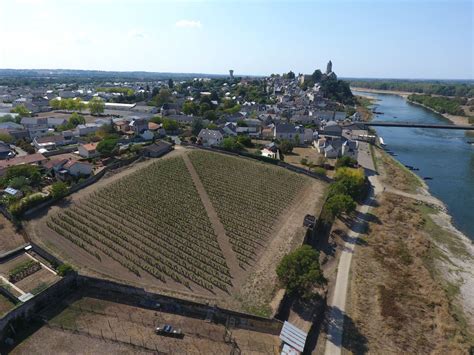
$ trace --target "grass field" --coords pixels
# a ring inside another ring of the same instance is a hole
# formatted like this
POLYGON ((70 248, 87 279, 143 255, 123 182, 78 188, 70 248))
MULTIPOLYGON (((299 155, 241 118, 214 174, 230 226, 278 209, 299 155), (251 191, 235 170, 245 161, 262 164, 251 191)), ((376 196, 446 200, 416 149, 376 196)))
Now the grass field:
POLYGON ((145 286, 157 291, 196 300, 218 302, 223 306, 240 309, 236 294, 246 284, 254 291, 261 285, 265 285, 265 303, 270 302, 275 286, 275 264, 287 252, 301 243, 304 237, 303 218, 306 213, 317 214, 324 188, 323 183, 269 164, 215 153, 188 150, 181 148, 161 159, 143 162, 76 193, 61 204, 54 206, 28 222, 27 230, 30 237, 64 260, 89 275, 103 277, 130 284, 145 286), (251 273, 259 273, 251 280, 258 286, 252 286, 247 282, 251 273))

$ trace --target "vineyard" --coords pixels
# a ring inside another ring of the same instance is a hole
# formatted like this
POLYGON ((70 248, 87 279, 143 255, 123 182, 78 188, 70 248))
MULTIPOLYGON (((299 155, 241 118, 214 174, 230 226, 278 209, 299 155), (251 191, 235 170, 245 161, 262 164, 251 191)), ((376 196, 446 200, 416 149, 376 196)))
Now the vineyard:
POLYGON ((216 288, 226 291, 232 286, 230 273, 211 224, 191 178, 182 158, 177 157, 158 161, 104 187, 77 203, 51 216, 47 221, 49 228, 91 254, 100 261, 104 254, 116 261, 138 276, 146 272, 163 282, 171 279, 190 288, 193 282, 208 290, 216 288))
POLYGON ((219 154, 200 151, 193 151, 189 156, 211 200, 224 227, 239 261, 242 267, 253 262, 259 249, 264 246, 270 236, 271 231, 284 209, 288 207, 295 197, 303 188, 307 181, 305 177, 274 166, 219 154))

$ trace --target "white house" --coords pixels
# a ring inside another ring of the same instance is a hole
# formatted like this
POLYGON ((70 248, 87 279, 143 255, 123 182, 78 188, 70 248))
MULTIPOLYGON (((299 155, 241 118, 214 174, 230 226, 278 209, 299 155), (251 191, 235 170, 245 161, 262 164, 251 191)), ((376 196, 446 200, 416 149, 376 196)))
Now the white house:
POLYGON ((200 134, 199 132, 198 139, 201 141, 202 145, 207 146, 218 145, 222 142, 223 138, 224 138, 222 133, 218 130, 212 130, 205 128, 207 129, 201 129, 200 134))
POLYGON ((98 143, 90 143, 86 144, 80 144, 78 147, 78 151, 80 156, 87 159, 89 158, 93 158, 99 156, 99 152, 96 150, 98 143))
POLYGON ((343 156, 347 156, 357 160, 358 152, 358 141, 348 140, 342 144, 342 152, 341 152, 343 156))

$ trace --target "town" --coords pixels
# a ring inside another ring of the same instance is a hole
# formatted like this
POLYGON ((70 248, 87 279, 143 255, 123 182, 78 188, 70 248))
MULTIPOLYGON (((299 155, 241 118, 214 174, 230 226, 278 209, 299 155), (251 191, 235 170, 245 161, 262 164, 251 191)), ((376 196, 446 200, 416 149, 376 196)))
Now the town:
POLYGON ((324 74, 318 69, 311 75, 289 73, 265 78, 235 78, 232 70, 227 78, 216 79, 200 78, 175 83, 172 79, 154 82, 104 82, 102 87, 72 84, 54 84, 39 86, 0 87, 1 114, 0 121, 0 174, 3 178, 5 207, 14 211, 20 204, 24 210, 49 196, 55 183, 61 182, 71 186, 99 172, 108 165, 139 155, 156 158, 175 144, 193 144, 247 152, 265 157, 290 161, 321 173, 335 164, 335 159, 345 156, 357 160, 358 139, 369 137, 368 133, 351 125, 352 121, 361 121, 361 113, 355 110, 355 100, 350 91, 337 78, 330 61, 324 74), (27 165, 35 168, 8 169, 27 165), (303 152, 296 160, 293 151, 303 152))

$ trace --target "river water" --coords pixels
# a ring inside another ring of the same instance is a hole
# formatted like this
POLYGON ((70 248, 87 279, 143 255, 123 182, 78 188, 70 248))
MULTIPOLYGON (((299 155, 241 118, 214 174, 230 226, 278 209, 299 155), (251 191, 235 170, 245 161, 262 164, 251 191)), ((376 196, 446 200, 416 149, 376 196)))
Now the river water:
MULTIPOLYGON (((469 141, 474 141, 474 136, 469 136, 464 131, 458 130, 424 129, 414 128, 375 127, 378 135, 382 137, 387 146, 402 164, 412 166, 419 169, 416 173, 421 177, 431 177, 433 180, 426 180, 430 193, 442 201, 447 207, 456 227, 467 235, 470 239, 474 241, 474 146, 467 143, 469 141)), ((396 121, 426 123, 448 124, 451 122, 442 116, 422 107, 408 102, 400 96, 388 94, 379 94, 364 92, 356 92, 364 95, 373 97, 378 100, 375 104, 376 111, 384 113, 374 115, 373 121, 396 121)))

